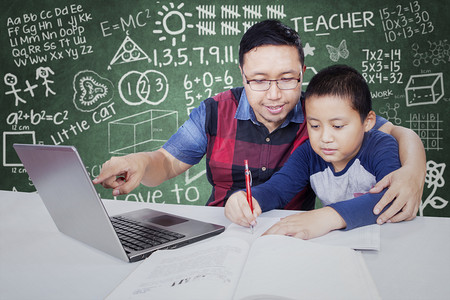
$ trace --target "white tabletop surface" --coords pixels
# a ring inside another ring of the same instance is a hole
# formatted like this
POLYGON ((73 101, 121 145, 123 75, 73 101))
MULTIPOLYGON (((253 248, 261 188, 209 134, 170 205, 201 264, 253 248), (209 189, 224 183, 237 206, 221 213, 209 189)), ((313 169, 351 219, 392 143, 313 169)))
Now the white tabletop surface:
MULTIPOLYGON (((60 233, 57 229, 38 195, 34 193, 23 193, 0 191, 0 299, 102 299, 106 296, 140 264, 138 263, 127 263, 96 250, 60 233)), ((363 251, 364 258, 382 299, 450 299, 450 218, 426 217, 418 217, 411 221, 381 226, 381 251, 363 251)), ((230 224, 223 214, 223 208, 180 205, 170 205, 104 200, 106 209, 112 215, 144 207, 149 207, 223 225, 230 224)), ((276 210, 266 213, 266 216, 281 217, 294 212, 276 210)))

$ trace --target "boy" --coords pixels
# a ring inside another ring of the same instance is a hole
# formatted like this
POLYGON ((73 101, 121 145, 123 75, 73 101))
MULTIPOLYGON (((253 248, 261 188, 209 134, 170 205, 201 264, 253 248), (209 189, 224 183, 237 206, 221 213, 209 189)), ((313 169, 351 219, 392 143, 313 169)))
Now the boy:
POLYGON ((245 193, 241 191, 232 195, 225 206, 225 214, 231 221, 244 226, 255 224, 255 219, 261 212, 283 207, 292 196, 309 183, 324 206, 317 210, 296 214, 282 220, 267 231, 267 234, 283 234, 292 235, 305 239, 317 237, 336 229, 349 229, 375 223, 377 216, 371 211, 384 193, 372 194, 367 193, 383 177, 401 166, 398 154, 398 145, 393 137, 376 130, 371 130, 376 121, 376 116, 372 109, 370 91, 364 78, 353 68, 341 65, 335 65, 324 69, 314 76, 307 88, 305 96, 306 117, 309 140, 295 150, 281 170, 272 176, 270 180, 252 189, 254 212, 253 216, 248 206, 245 193), (342 205, 344 200, 354 199, 353 205, 342 205), (283 222, 289 222, 290 226, 281 226, 283 222))

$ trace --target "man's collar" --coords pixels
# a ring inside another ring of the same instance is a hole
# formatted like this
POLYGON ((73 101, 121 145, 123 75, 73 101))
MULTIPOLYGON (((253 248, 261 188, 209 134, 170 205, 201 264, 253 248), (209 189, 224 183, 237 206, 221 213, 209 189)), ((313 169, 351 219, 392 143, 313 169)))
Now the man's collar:
MULTIPOLYGON (((255 114, 248 101, 246 94, 245 89, 243 89, 235 116, 236 119, 241 120, 250 120, 257 125, 261 125, 256 119, 255 114)), ((286 126, 291 122, 298 123, 304 123, 304 117, 301 104, 301 99, 294 108, 287 116, 285 122, 281 126, 282 128, 286 126)), ((303 98, 303 91, 301 96, 303 98)))

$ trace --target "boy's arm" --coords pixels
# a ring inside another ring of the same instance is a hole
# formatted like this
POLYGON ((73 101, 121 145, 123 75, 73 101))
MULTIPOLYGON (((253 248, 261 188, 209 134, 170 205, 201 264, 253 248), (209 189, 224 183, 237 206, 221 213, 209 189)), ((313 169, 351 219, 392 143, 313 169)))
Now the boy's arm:
POLYGON ((345 201, 338 202, 322 208, 310 211, 298 213, 284 218, 267 230, 265 234, 269 234, 288 235, 303 239, 309 239, 318 237, 324 235, 333 230, 340 229, 347 230, 376 223, 377 216, 372 213, 373 206, 381 199, 384 192, 377 194, 367 194, 345 201), (352 206, 346 205, 348 201, 352 201, 352 206))
POLYGON ((309 182, 309 177, 310 165, 313 151, 308 141, 307 141, 295 150, 280 170, 273 174, 269 180, 259 185, 252 188, 252 196, 256 198, 263 212, 275 209, 281 209, 285 207, 293 197, 305 187, 309 182))
POLYGON ((267 181, 259 185, 252 188, 253 204, 254 210, 252 214, 244 191, 238 191, 231 195, 228 199, 225 206, 225 216, 231 221, 239 225, 248 227, 256 222, 256 217, 260 215, 262 211, 266 211, 278 208, 283 208, 292 198, 296 194, 308 183, 309 179, 308 171, 309 169, 308 164, 312 150, 308 142, 296 149, 282 168, 277 172, 267 181))
MULTIPOLYGON (((380 193, 376 194, 372 194, 368 193, 352 199, 349 201, 352 201, 352 205, 346 205, 345 201, 337 202, 329 205, 329 207, 334 209, 342 218, 346 225, 340 229, 350 230, 355 228, 378 223, 377 222, 378 214, 374 214, 372 211, 374 206, 377 204, 384 194, 385 194, 386 190, 384 190, 380 193)), ((388 205, 383 209, 388 209, 389 203, 388 205)))
MULTIPOLYGON (((268 230, 267 234, 286 234, 301 237, 311 238, 320 236, 332 230, 339 229, 349 230, 354 228, 376 223, 377 217, 373 212, 373 208, 377 204, 387 190, 383 190, 380 194, 371 194, 367 193, 357 197, 344 201, 338 202, 317 210, 317 214, 313 211, 290 216, 289 218, 284 219, 276 224, 268 230), (314 216, 318 220, 312 220, 314 216)), ((365 161, 367 167, 375 176, 377 181, 400 167, 400 163, 398 153, 398 146, 394 138, 377 132, 372 132, 369 144, 366 145, 360 158, 365 161)))
POLYGON ((382 126, 379 130, 387 133, 393 136, 397 141, 399 145, 399 151, 402 167, 386 176, 380 181, 376 185, 370 192, 373 193, 378 193, 385 188, 389 188, 382 198, 374 208, 373 212, 378 215, 387 205, 392 202, 392 206, 379 216, 377 223, 381 224, 385 222, 398 222, 415 218, 420 205, 424 184, 426 173, 426 158, 424 148, 420 139, 414 131, 406 128, 394 125, 388 122, 382 126))

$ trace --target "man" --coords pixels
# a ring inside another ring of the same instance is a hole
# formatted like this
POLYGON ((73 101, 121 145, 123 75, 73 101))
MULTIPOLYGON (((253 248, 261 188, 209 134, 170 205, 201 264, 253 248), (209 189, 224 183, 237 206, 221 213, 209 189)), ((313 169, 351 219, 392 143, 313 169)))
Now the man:
MULTIPOLYGON (((305 70, 303 50, 299 36, 295 31, 275 20, 266 20, 251 27, 244 35, 240 44, 239 61, 244 87, 232 89, 205 100, 191 114, 189 119, 169 140, 161 149, 153 152, 138 153, 112 158, 103 165, 101 174, 93 181, 113 190, 113 195, 126 194, 142 183, 149 186, 155 186, 186 171, 206 154, 207 176, 213 190, 207 205, 224 206, 229 196, 236 191, 245 187, 244 170, 244 159, 250 159, 254 186, 266 181, 283 165, 295 147, 307 139, 307 132, 304 117, 301 84, 305 70)), ((376 128, 392 135, 398 140, 402 168, 390 174, 378 183, 372 192, 379 192, 388 185, 388 190, 373 210, 377 214, 394 199, 392 206, 377 219, 380 224, 388 221, 395 222, 414 218, 419 207, 426 171, 425 153, 421 141, 413 131, 393 125, 378 117, 376 128)), ((314 195, 309 186, 300 192, 285 208, 308 210, 314 208, 314 195)))

